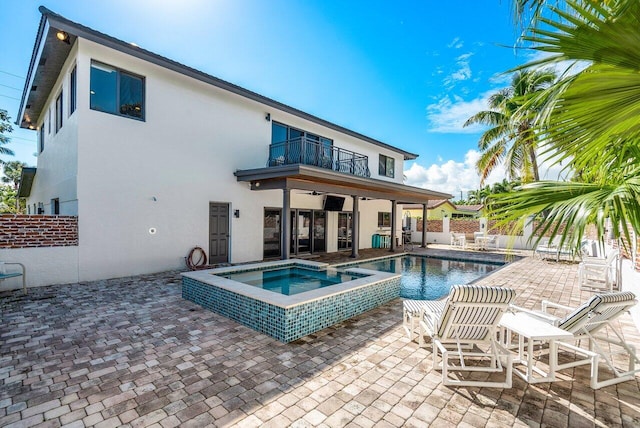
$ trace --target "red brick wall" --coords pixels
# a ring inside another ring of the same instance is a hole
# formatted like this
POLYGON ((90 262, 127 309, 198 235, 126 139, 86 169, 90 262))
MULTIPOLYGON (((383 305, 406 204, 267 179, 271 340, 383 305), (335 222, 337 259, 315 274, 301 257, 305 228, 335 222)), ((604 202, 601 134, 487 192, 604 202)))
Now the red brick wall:
MULTIPOLYGON (((442 232, 443 230, 443 224, 442 220, 427 220, 427 231, 430 232, 442 232)), ((421 219, 417 221, 417 225, 416 228, 418 232, 422 232, 422 221, 421 219)))
POLYGON ((78 246, 78 226, 77 217, 73 216, 18 215, 0 215, 0 248, 56 247, 57 246, 78 246))
POLYGON ((474 232, 480 231, 480 224, 479 220, 457 219, 450 219, 450 232, 461 233, 470 233, 472 236, 474 232))
POLYGON ((487 229, 488 227, 487 233, 497 235, 506 235, 523 236, 523 231, 522 226, 515 223, 505 224, 507 225, 498 226, 498 222, 494 220, 489 220, 487 223, 487 229))

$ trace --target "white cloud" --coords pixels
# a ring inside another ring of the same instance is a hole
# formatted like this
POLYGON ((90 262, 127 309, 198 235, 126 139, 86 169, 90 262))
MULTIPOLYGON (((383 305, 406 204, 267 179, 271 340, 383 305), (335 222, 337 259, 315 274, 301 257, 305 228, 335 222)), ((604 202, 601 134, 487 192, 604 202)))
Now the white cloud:
MULTIPOLYGON (((403 171, 406 178, 406 184, 418 187, 449 193, 453 195, 455 199, 459 199, 461 190, 465 199, 468 191, 478 189, 480 185, 480 178, 476 170, 475 166, 480 155, 478 151, 474 150, 469 150, 466 154, 463 162, 458 162, 454 160, 450 160, 443 162, 439 159, 440 163, 425 167, 416 162, 407 170, 403 171)), ((488 178, 486 184, 491 184, 501 181, 505 176, 504 170, 500 165, 488 178)))
POLYGON ((461 55, 456 58, 456 63, 457 69, 443 80, 444 85, 450 90, 457 81, 462 81, 470 79, 472 75, 472 72, 470 66, 470 58, 474 54, 470 52, 461 55))
POLYGON ((463 47, 464 46, 464 42, 459 38, 461 37, 456 37, 446 46, 449 48, 459 49, 463 47))
MULTIPOLYGON (((452 194, 456 200, 460 198, 460 191, 466 199, 468 191, 480 188, 480 179, 475 166, 480 156, 478 150, 468 150, 462 162, 451 160, 444 161, 440 156, 437 164, 426 167, 415 161, 409 169, 403 172, 406 178, 405 184, 418 187, 452 194)), ((548 158, 539 158, 540 176, 542 180, 562 180, 567 172, 561 174, 562 166, 557 164, 553 164, 553 160, 548 158)), ((501 181, 506 178, 506 172, 503 166, 498 165, 483 184, 490 185, 501 181)))
POLYGON ((429 122, 429 131, 437 133, 477 133, 482 131, 484 127, 480 125, 473 125, 465 128, 463 125, 466 120, 477 113, 488 109, 488 100, 494 91, 490 91, 480 95, 479 97, 469 101, 466 101, 459 97, 452 97, 446 96, 435 103, 427 106, 427 118, 429 122))
POLYGON ((510 84, 512 78, 512 74, 510 73, 507 74, 503 73, 496 73, 489 78, 489 82, 494 85, 507 86, 510 84))
MULTIPOLYGON (((588 67, 591 63, 587 61, 560 61, 560 62, 542 65, 538 66, 538 68, 554 71, 556 75, 561 76, 565 74, 569 76, 574 75, 588 67)), ((533 51, 524 56, 527 63, 538 61, 554 56, 552 53, 541 51, 533 51)))

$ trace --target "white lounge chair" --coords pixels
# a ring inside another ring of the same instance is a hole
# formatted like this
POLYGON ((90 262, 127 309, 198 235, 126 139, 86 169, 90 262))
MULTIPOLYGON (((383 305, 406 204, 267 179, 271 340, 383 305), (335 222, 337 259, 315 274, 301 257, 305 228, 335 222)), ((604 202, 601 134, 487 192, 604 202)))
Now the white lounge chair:
POLYGON ((512 383, 512 354, 497 340, 498 324, 501 317, 515 296, 515 291, 507 288, 470 285, 455 285, 451 290, 441 311, 436 311, 423 306, 420 327, 419 343, 423 347, 425 335, 431 337, 433 345, 433 368, 442 370, 443 384, 448 385, 510 388, 512 383), (500 382, 452 379, 449 375, 449 371, 460 372, 505 372, 505 380, 500 382), (438 354, 443 355, 439 364, 438 354), (472 360, 476 362, 472 365, 467 364, 472 360))
POLYGON ((420 334, 419 323, 424 307, 429 307, 432 312, 442 312, 445 303, 445 299, 429 301, 423 300, 419 300, 405 299, 403 302, 403 327, 410 341, 420 334))
POLYGON ((581 289, 595 291, 613 291, 613 286, 617 285, 620 290, 620 254, 618 250, 610 250, 607 259, 590 257, 583 259, 578 268, 579 282, 581 289))
POLYGON ((466 242, 466 238, 465 234, 460 234, 451 232, 451 246, 459 246, 463 249, 465 248, 466 242))
POLYGON ((561 237, 557 237, 552 240, 542 240, 536 247, 534 251, 534 256, 537 256, 542 259, 549 258, 554 258, 557 263, 562 256, 573 261, 577 256, 582 256, 574 250, 574 248, 568 245, 560 245, 561 237))
POLYGON ((596 294, 577 309, 547 301, 542 301, 542 312, 526 310, 522 308, 513 308, 535 316, 574 335, 570 342, 562 341, 557 342, 559 349, 567 350, 576 354, 576 359, 567 363, 557 365, 552 370, 561 370, 591 363, 591 375, 590 386, 595 389, 625 381, 635 379, 635 374, 640 371, 636 366, 640 361, 633 346, 625 342, 623 337, 611 322, 626 312, 638 302, 632 292, 616 292, 618 293, 596 294), (613 379, 599 380, 599 364, 601 360, 610 368, 614 375, 613 379), (624 355, 628 360, 628 370, 624 371, 618 368, 613 358, 618 355, 624 355), (569 312, 566 316, 562 318, 549 313, 550 308, 560 309, 569 312), (608 327, 618 339, 599 334, 608 327), (588 341, 588 349, 580 348, 580 342, 584 340, 588 341), (604 346, 597 342, 605 342, 604 346))

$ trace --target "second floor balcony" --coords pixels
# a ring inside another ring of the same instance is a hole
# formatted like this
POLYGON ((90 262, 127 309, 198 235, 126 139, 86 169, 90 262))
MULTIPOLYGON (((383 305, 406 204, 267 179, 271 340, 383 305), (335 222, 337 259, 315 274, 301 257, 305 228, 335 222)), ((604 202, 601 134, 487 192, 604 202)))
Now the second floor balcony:
POLYGON ((276 143, 272 143, 269 147, 269 157, 268 166, 272 166, 296 164, 310 165, 350 174, 362 177, 370 177, 370 173, 367 156, 351 151, 347 150, 306 137, 299 137, 294 139, 276 143))

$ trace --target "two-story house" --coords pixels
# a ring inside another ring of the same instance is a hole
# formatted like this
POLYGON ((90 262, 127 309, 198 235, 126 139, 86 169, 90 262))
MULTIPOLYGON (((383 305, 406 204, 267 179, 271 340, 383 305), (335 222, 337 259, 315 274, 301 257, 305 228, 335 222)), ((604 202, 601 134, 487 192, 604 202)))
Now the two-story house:
POLYGON ((425 204, 431 199, 446 199, 452 196, 402 184, 403 163, 416 155, 345 128, 69 20, 41 6, 42 14, 16 124, 38 133, 38 167, 25 170, 20 191, 31 214, 77 215, 79 232, 78 268, 80 281, 160 271, 184 266, 184 257, 195 245, 207 249, 211 263, 241 262, 322 252, 349 251, 356 255, 359 248, 371 248, 371 236, 383 226, 395 234, 401 229, 401 215, 396 213, 397 203, 425 204))

